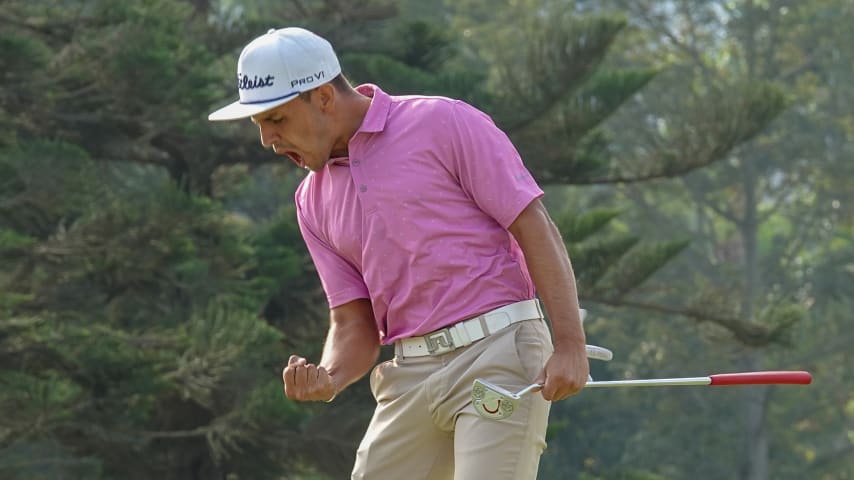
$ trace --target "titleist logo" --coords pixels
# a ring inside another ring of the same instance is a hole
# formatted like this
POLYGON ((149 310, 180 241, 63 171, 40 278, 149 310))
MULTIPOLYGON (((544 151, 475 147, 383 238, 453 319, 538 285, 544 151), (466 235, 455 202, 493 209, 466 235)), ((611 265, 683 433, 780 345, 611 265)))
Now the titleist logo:
POLYGON ((261 77, 255 76, 251 78, 248 75, 238 74, 238 79, 237 83, 238 89, 252 89, 273 86, 274 76, 268 75, 265 77, 261 77))

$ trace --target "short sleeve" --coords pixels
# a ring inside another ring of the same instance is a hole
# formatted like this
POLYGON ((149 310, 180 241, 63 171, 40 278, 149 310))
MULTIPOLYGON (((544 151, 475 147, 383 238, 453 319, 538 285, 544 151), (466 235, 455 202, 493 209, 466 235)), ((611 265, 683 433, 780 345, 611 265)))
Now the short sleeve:
POLYGON ((450 166, 457 176, 464 191, 477 204, 480 209, 492 217, 504 228, 508 228, 518 216, 533 200, 542 196, 543 192, 523 163, 521 157, 506 134, 497 127, 488 115, 461 101, 455 101, 453 106, 450 136, 451 140, 450 166))
POLYGON ((330 309, 360 298, 370 298, 368 290, 362 277, 357 268, 340 255, 316 233, 297 202, 297 216, 299 227, 321 281, 322 286, 326 294, 330 309))

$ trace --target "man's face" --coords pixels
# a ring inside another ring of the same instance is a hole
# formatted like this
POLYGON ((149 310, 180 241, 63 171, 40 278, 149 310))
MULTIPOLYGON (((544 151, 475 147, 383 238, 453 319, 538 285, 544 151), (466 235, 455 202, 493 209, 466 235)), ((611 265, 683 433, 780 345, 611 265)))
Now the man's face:
POLYGON ((329 159, 335 137, 331 130, 330 101, 327 90, 322 93, 319 89, 311 92, 310 99, 296 98, 284 104, 251 117, 252 122, 258 126, 262 145, 271 148, 276 154, 289 156, 299 167, 317 171, 322 170, 329 159))

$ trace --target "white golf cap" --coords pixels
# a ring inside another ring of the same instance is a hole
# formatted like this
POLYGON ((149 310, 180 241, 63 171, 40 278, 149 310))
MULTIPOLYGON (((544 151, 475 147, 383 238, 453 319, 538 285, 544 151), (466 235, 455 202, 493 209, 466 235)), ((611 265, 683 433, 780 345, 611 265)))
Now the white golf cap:
POLYGON ((215 111, 207 117, 212 121, 234 120, 252 116, 283 104, 291 100, 301 93, 310 90, 330 81, 341 73, 339 61, 331 45, 328 41, 305 29, 294 27, 279 29, 273 29, 249 43, 242 51, 237 64, 237 86, 240 100, 215 111))

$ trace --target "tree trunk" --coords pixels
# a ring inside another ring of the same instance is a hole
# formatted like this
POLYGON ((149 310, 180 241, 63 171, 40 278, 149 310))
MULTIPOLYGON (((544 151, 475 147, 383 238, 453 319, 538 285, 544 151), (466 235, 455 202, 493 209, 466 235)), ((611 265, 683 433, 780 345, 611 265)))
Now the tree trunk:
MULTIPOLYGON (((744 296, 742 300, 742 315, 749 322, 755 321, 755 309, 756 291, 762 291, 762 281, 760 277, 758 243, 759 220, 757 215, 758 201, 757 187, 758 183, 758 175, 753 161, 745 160, 743 164, 744 211, 740 228, 744 249, 744 296)), ((746 457, 745 480, 769 480, 769 446, 766 427, 766 403, 769 387, 749 387, 745 393, 745 418, 747 450, 746 457)), ((755 31, 757 8, 754 0, 746 0, 744 7, 746 19, 744 37, 746 69, 746 75, 751 80, 756 78, 758 69, 755 31)), ((759 350, 751 350, 746 354, 745 363, 748 370, 761 370, 761 354, 759 350)), ((754 156, 744 155, 745 159, 754 156)))
MULTIPOLYGON (((755 321, 755 292, 761 291, 761 281, 759 269, 758 234, 759 225, 757 215, 757 172, 752 161, 744 161, 743 169, 744 210, 740 230, 743 242, 744 254, 744 295, 741 301, 741 312, 746 321, 755 321)), ((747 444, 744 473, 745 480, 769 480, 769 444, 765 426, 766 408, 769 386, 748 387, 745 392, 745 414, 746 440, 747 444)), ((745 371, 761 370, 761 352, 757 350, 749 350, 745 356, 745 371)))
MULTIPOLYGON (((743 478, 747 480, 767 480, 769 476, 769 444, 766 426, 766 408, 770 387, 766 386, 753 386, 745 389, 745 418, 747 438, 746 437, 747 446, 745 472, 743 478)), ((746 370, 758 370, 760 366, 760 352, 752 351, 747 354, 745 364, 746 370)))

